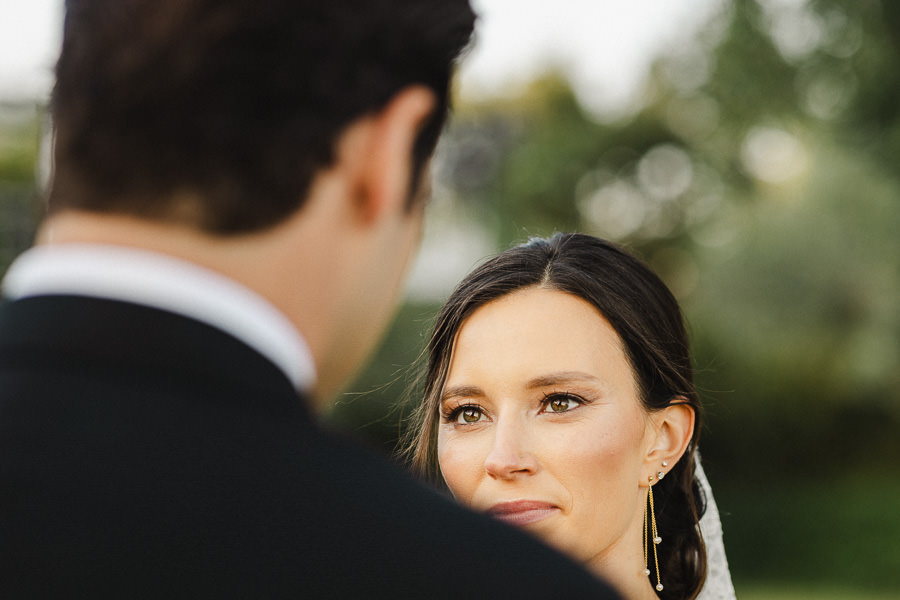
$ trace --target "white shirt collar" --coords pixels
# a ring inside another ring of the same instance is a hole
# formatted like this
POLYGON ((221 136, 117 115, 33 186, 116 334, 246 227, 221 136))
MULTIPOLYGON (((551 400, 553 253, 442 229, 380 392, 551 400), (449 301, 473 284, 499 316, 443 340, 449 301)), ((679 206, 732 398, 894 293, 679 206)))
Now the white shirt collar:
POLYGON ((62 244, 34 247, 21 255, 9 269, 3 281, 3 294, 13 300, 31 296, 68 294, 113 299, 162 309, 206 323, 227 332, 255 349, 277 365, 289 377, 298 391, 309 391, 316 381, 315 365, 309 348, 302 336, 284 314, 263 297, 242 285, 217 273, 188 262, 165 255, 120 246, 62 244))

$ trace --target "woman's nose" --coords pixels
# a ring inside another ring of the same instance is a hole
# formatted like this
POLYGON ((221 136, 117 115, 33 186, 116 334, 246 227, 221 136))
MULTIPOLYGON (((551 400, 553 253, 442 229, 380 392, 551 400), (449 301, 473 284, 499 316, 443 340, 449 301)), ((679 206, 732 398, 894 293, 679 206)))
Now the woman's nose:
POLYGON ((521 424, 499 422, 495 428, 493 444, 489 453, 486 457, 484 466, 487 474, 495 479, 509 479, 524 475, 535 474, 539 464, 529 446, 527 433, 521 424))

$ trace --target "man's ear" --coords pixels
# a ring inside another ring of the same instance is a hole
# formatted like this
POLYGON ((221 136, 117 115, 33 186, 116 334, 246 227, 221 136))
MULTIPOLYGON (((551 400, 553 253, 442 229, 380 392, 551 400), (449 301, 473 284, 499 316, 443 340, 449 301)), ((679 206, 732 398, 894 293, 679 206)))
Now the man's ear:
POLYGON ((405 88, 393 97, 384 108, 373 116, 358 181, 357 196, 361 217, 367 222, 397 208, 404 210, 410 194, 416 191, 408 189, 413 179, 413 149, 419 133, 436 106, 436 95, 425 86, 416 85, 405 88))
POLYGON ((665 408, 650 415, 650 443, 644 459, 644 466, 641 485, 647 485, 649 477, 653 477, 654 482, 658 477, 658 473, 667 473, 685 453, 692 438, 695 424, 695 413, 692 407, 684 400, 676 399, 673 403, 665 408))

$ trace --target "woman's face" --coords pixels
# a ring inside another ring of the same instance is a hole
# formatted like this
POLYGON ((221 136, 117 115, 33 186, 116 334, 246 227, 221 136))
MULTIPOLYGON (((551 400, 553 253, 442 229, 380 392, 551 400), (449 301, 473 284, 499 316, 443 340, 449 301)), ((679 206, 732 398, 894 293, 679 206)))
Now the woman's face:
POLYGON ((512 293, 475 310, 459 330, 440 406, 438 454, 442 475, 456 498, 473 508, 530 531, 584 563, 602 567, 619 548, 639 546, 646 494, 645 459, 653 443, 653 427, 639 400, 638 388, 618 335, 594 307, 578 297, 552 289, 533 287, 512 293))

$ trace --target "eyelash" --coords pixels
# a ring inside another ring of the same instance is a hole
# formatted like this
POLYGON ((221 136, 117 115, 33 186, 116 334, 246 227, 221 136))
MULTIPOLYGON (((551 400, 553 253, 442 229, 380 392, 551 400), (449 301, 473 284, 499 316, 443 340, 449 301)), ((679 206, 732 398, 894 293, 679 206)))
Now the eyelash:
MULTIPOLYGON (((542 412, 549 414, 562 414, 570 412, 576 408, 583 405, 588 404, 588 400, 576 394, 569 392, 553 392, 544 395, 541 401, 542 412), (562 411, 547 411, 549 404, 556 400, 568 400, 572 401, 577 405, 562 411)), ((441 409, 440 413, 443 421, 449 423, 457 423, 461 414, 468 410, 472 410, 477 411, 483 415, 485 412, 481 406, 469 403, 460 405, 450 410, 441 409)), ((458 423, 461 424, 475 424, 474 423, 458 423)))

